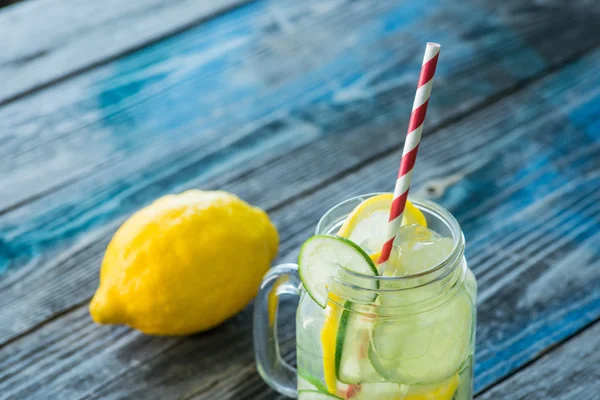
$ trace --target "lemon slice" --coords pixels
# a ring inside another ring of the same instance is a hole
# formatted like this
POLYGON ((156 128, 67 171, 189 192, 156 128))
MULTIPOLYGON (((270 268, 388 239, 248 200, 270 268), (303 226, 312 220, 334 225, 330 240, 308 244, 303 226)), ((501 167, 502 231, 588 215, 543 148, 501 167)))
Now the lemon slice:
MULTIPOLYGON (((339 231, 338 235, 349 239, 360 246, 370 254, 380 251, 385 241, 386 232, 386 228, 389 218, 389 214, 393 198, 393 193, 385 193, 369 198, 358 205, 348 216, 339 231)), ((427 223, 425 218, 421 211, 409 201, 407 201, 403 217, 402 225, 410 225, 417 224, 426 227, 427 223)))
POLYGON ((337 384, 335 365, 335 357, 337 332, 340 320, 342 308, 336 304, 342 301, 338 296, 330 292, 329 295, 329 299, 334 301, 329 301, 325 313, 325 321, 321 333, 322 353, 323 357, 324 377, 326 387, 329 393, 336 394, 337 384))
POLYGON ((424 387, 411 387, 404 400, 451 400, 456 392, 459 382, 459 376, 457 374, 444 382, 435 386, 433 385, 428 385, 424 387))

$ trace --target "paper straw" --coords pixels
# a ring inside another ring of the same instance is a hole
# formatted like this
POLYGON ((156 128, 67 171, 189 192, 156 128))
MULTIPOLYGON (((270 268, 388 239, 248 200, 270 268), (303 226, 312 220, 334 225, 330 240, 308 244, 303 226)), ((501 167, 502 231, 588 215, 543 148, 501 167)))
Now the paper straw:
POLYGON ((393 243, 400 229, 406 202, 408 196, 413 169, 415 163, 432 86, 433 77, 436 69, 440 48, 439 44, 429 42, 426 47, 409 124, 398 175, 394 191, 393 199, 386 231, 386 241, 383 246, 378 263, 383 265, 389 258, 393 243))

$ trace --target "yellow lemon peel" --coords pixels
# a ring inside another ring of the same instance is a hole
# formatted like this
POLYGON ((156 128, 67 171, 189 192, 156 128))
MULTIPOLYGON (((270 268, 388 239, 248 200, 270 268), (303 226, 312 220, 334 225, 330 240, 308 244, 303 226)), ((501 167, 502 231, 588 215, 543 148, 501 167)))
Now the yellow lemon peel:
POLYGON ((248 204, 232 194, 221 191, 190 190, 180 194, 163 197, 132 215, 116 232, 105 253, 100 274, 100 285, 90 304, 90 312, 94 321, 103 324, 126 324, 147 334, 162 335, 182 335, 203 331, 214 327, 242 310, 256 294, 261 280, 276 255, 279 241, 277 231, 264 211, 248 204))

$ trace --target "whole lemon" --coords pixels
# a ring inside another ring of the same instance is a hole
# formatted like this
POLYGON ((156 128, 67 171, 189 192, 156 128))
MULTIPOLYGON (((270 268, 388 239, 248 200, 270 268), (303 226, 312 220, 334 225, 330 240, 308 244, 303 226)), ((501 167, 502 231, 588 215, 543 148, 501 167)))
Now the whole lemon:
POLYGON ((90 312, 94 321, 103 324, 126 324, 147 334, 162 335, 185 335, 210 329, 242 310, 256 294, 263 275, 276 255, 278 244, 278 233, 265 212, 226 192, 192 190, 176 195, 168 195, 135 213, 118 229, 107 248, 100 271, 100 285, 90 304, 90 312))

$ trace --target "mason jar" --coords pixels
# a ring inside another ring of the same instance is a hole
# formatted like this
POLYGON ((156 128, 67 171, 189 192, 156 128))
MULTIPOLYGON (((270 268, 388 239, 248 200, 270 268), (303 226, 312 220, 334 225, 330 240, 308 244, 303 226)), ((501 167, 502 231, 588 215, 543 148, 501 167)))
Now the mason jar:
MULTIPOLYGON (((419 273, 401 276, 371 276, 348 272, 336 273, 331 280, 329 301, 324 309, 308 295, 299 278, 296 264, 284 264, 271 269, 265 276, 255 304, 254 336, 256 360, 259 373, 272 388, 289 397, 296 397, 300 391, 300 398, 308 400, 337 399, 472 400, 477 285, 464 257, 465 240, 458 222, 447 210, 428 200, 410 199, 423 214, 429 229, 453 241, 452 250, 442 261, 419 273), (279 355, 275 322, 278 298, 283 292, 300 296, 296 317, 297 370, 290 366, 279 355), (353 279, 344 279, 351 273, 353 279)), ((317 225, 315 234, 335 234, 351 211, 363 201, 377 193, 351 198, 335 206, 325 213, 317 225)))

